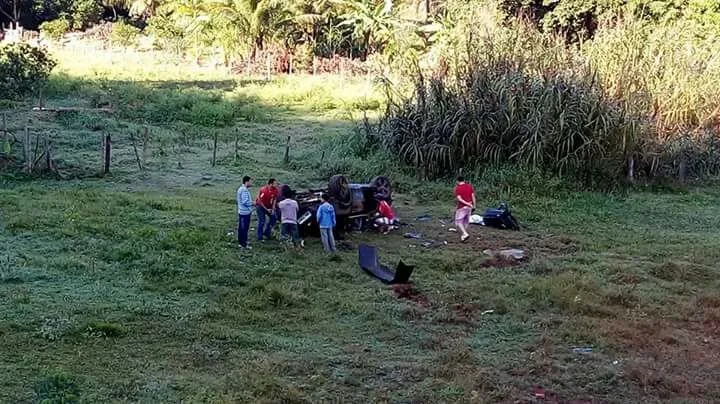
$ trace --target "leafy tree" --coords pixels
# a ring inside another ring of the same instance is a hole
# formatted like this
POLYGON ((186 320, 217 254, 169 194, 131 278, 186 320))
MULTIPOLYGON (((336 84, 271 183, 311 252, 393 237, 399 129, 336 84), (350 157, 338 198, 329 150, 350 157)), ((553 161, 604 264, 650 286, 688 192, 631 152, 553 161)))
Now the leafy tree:
POLYGON ((0 44, 0 93, 4 97, 8 98, 25 96, 37 90, 49 76, 56 63, 48 54, 45 50, 22 43, 16 43, 12 44, 0 44))
POLYGON ((62 17, 51 21, 44 22, 40 27, 40 31, 47 37, 53 40, 59 41, 58 40, 62 39, 63 35, 70 30, 70 22, 66 18, 62 17))
POLYGON ((72 14, 72 25, 73 29, 81 30, 89 27, 99 22, 103 14, 103 10, 100 4, 95 0, 76 0, 74 2, 72 14))
POLYGON ((369 53, 380 51, 392 40, 394 29, 398 26, 398 21, 393 14, 391 9, 386 1, 358 0, 351 1, 342 1, 341 4, 347 7, 347 11, 341 16, 344 20, 342 25, 353 27, 353 37, 360 42, 363 48, 363 58, 367 58, 369 53))

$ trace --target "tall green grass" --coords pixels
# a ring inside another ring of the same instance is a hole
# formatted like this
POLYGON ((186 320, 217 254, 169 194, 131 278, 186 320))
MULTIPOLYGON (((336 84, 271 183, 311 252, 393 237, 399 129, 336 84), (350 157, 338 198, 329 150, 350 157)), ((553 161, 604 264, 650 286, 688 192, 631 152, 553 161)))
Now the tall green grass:
POLYGON ((388 90, 389 106, 377 129, 385 146, 404 162, 425 171, 427 177, 443 177, 461 170, 509 164, 556 174, 578 176, 591 182, 616 180, 625 176, 654 177, 705 178, 720 175, 720 91, 716 84, 720 79, 720 43, 692 21, 680 20, 663 26, 622 16, 602 23, 593 39, 568 44, 564 38, 542 32, 527 22, 517 18, 501 19, 492 7, 480 11, 477 5, 465 5, 466 12, 455 11, 456 20, 446 22, 438 37, 434 68, 422 68, 408 80, 414 89, 412 97, 388 90))

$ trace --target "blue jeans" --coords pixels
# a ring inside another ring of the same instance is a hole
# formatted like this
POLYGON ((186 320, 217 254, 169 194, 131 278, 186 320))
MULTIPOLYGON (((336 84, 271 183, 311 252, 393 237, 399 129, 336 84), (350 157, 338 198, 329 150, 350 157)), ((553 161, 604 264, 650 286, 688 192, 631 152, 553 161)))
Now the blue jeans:
POLYGON ((276 217, 274 213, 272 214, 268 213, 268 211, 262 207, 258 206, 256 209, 258 218, 257 237, 259 241, 263 241, 263 236, 266 238, 270 238, 273 227, 274 228, 276 221, 276 217), (266 225, 266 215, 270 217, 266 225))
POLYGON ((324 249, 327 252, 335 252, 336 250, 334 237, 332 228, 321 228, 320 231, 321 238, 324 249))
POLYGON ((237 230, 238 238, 238 243, 243 247, 247 247, 248 243, 248 233, 249 233, 251 214, 245 215, 238 215, 238 232, 237 230))
POLYGON ((291 239, 296 246, 300 241, 299 233, 298 229, 298 225, 294 223, 281 223, 281 236, 284 238, 291 239))

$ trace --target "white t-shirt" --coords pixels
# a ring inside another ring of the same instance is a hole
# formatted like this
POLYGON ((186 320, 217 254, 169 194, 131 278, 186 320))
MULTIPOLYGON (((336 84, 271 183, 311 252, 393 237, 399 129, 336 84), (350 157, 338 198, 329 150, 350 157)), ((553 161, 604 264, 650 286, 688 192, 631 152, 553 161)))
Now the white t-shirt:
POLYGON ((297 214, 299 209, 299 205, 295 200, 291 199, 285 199, 277 204, 281 212, 281 223, 286 224, 297 224, 297 214))

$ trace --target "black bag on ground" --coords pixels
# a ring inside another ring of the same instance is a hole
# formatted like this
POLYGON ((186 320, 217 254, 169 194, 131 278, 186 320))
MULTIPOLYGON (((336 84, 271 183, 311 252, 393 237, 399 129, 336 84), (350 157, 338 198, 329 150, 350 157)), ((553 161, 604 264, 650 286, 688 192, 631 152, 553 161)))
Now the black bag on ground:
POLYGON ((488 208, 484 213, 483 218, 483 222, 485 226, 501 229, 520 230, 519 224, 512 215, 506 203, 502 202, 498 208, 488 208))

